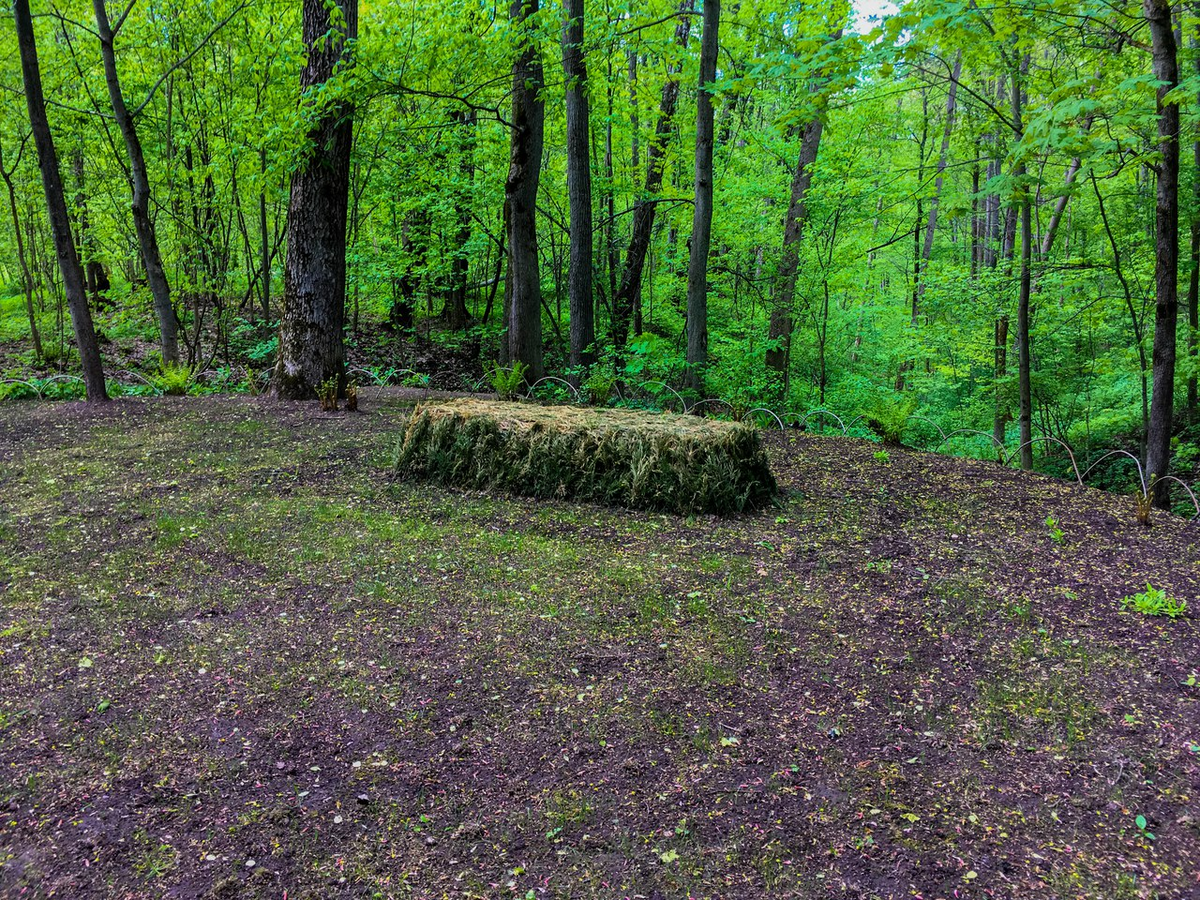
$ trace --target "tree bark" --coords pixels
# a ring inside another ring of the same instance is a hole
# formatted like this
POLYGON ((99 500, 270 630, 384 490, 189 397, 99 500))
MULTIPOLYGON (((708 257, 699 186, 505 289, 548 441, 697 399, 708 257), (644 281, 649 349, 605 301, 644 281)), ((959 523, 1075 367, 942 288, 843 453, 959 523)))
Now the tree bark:
MULTIPOLYGON (((1194 422, 1200 419, 1200 383, 1196 368, 1200 351, 1200 139, 1193 142, 1193 211, 1191 223, 1190 247, 1191 267, 1187 299, 1188 323, 1187 344, 1191 367, 1187 383, 1187 411, 1189 420, 1194 422)), ((1200 76, 1200 55, 1195 55, 1195 73, 1200 76)), ((1200 44, 1200 40, 1193 39, 1193 48, 1200 44)), ((1200 36, 1200 25, 1196 33, 1200 36)))
MULTIPOLYGON (((1032 411, 1029 321, 1031 286, 1032 242, 1032 205, 1028 187, 1024 182, 1027 172, 1023 156, 1019 156, 1013 174, 1020 196, 1021 251, 1017 326, 1020 463, 1022 469, 1030 471, 1033 467, 1032 429, 1032 411)), ((1023 78, 1030 58, 1026 55, 1012 79, 1012 117, 1016 140, 1020 140, 1023 134, 1022 107, 1023 78)))
MULTIPOLYGON (((18 259, 22 273, 22 286, 25 299, 26 312, 36 359, 41 360, 45 357, 37 323, 33 300, 33 276, 26 256, 15 189, 11 173, 4 167, 2 148, 0 146, 0 174, 6 185, 17 248, 18 259)), ((14 172, 18 165, 14 162, 14 172)))
POLYGON ((472 230, 470 212, 470 186, 473 182, 475 170, 474 158, 476 113, 473 109, 459 112, 455 116, 458 125, 461 158, 459 165, 462 187, 457 193, 455 200, 458 223, 453 257, 451 263, 450 286, 445 299, 442 316, 445 326, 452 331, 465 330, 470 322, 470 314, 467 308, 467 297, 469 270, 469 244, 472 230))
POLYGON ((687 281, 687 364, 686 385, 699 396, 704 395, 704 370, 707 363, 708 334, 707 321, 707 267, 710 248, 713 210, 713 173, 714 117, 711 86, 715 80, 719 38, 720 0, 703 0, 703 17, 697 98, 696 146, 694 172, 694 212, 687 281))
MULTIPOLYGON (((662 89, 659 112, 654 135, 646 151, 646 172, 644 192, 635 202, 633 212, 633 224, 619 286, 613 301, 613 329, 614 349, 620 355, 627 340, 635 302, 641 287, 643 272, 651 241, 658 194, 661 189, 664 172, 666 148, 677 106, 680 85, 678 67, 672 69, 662 89)), ((679 20, 675 33, 676 43, 682 48, 686 48, 690 31, 689 15, 693 8, 693 0, 683 0, 679 10, 679 20)))
POLYGON ((960 50, 956 55, 947 96, 945 119, 943 133, 936 170, 933 196, 931 200, 921 251, 917 290, 913 304, 911 322, 913 326, 917 325, 920 312, 920 302, 924 295, 927 269, 931 259, 945 170, 948 162, 949 146, 955 118, 957 89, 962 67, 962 54, 960 50))
MULTIPOLYGON (((353 105, 343 100, 322 109, 308 136, 313 150, 292 178, 288 214, 288 247, 285 261, 283 307, 280 324, 278 357, 271 392, 279 399, 312 399, 321 383, 336 378, 339 395, 344 395, 345 385, 343 328, 345 321, 346 268, 346 231, 350 177, 353 105)), ((303 0, 303 36, 308 58, 299 78, 302 92, 306 97, 330 80, 337 70, 351 62, 349 43, 357 38, 358 0, 338 0, 341 22, 336 26, 324 0, 303 0)))
MULTIPOLYGON (((1070 197, 1069 193, 1064 192, 1057 200, 1041 244, 1040 253, 1043 258, 1048 257, 1050 253, 1070 197)), ((1064 189, 1069 190, 1081 167, 1081 157, 1074 157, 1069 165, 1065 176, 1064 189)))
POLYGON ((768 327, 768 345, 765 361, 768 368, 781 372, 786 371, 789 358, 791 337, 794 326, 792 312, 797 276, 800 244, 808 217, 806 199, 823 131, 823 122, 815 117, 804 128, 791 188, 789 206, 784 226, 782 251, 768 327))
POLYGON ((589 106, 587 72, 583 49, 585 33, 584 0, 565 0, 567 20, 563 42, 563 65, 566 82, 566 120, 567 182, 569 202, 569 241, 568 292, 570 326, 569 379, 577 387, 586 378, 587 370, 594 362, 595 327, 593 289, 593 217, 591 175, 589 148, 589 106))
POLYGON ((126 105, 116 66, 114 38, 105 7, 105 0, 92 0, 107 86, 114 117, 126 147, 132 193, 131 208, 140 251, 160 330, 160 348, 164 364, 177 364, 179 360, 178 325, 149 209, 150 189, 147 167, 133 117, 126 105))
POLYGON ((31 127, 37 151, 50 224, 71 318, 76 343, 80 354, 82 371, 88 401, 99 402, 108 400, 97 339, 85 290, 83 274, 71 232, 66 200, 56 151, 46 112, 35 38, 28 0, 14 0, 13 8, 24 87, 31 127))
POLYGON ((270 236, 268 230, 267 196, 265 187, 267 168, 266 147, 260 149, 260 167, 263 184, 259 193, 259 206, 258 210, 260 234, 259 263, 261 273, 262 291, 262 314, 265 322, 270 322, 271 314, 271 289, 272 273, 270 243, 270 236))
MULTIPOLYGON (((1176 102, 1164 103, 1164 97, 1178 85, 1176 44, 1169 0, 1144 0, 1143 9, 1151 34, 1154 77, 1159 84, 1157 98, 1159 148, 1161 160, 1158 166, 1155 245, 1156 253, 1155 284, 1156 310, 1152 360, 1152 399, 1147 445, 1147 472, 1161 478, 1169 472, 1171 430, 1173 421, 1178 307, 1177 284, 1178 244, 1178 195, 1180 111, 1176 102)), ((1164 484, 1155 489, 1155 504, 1169 509, 1170 495, 1164 484)))
MULTIPOLYGON (((784 227, 782 252, 768 321, 768 342, 764 360, 768 368, 786 374, 790 357, 791 338, 794 326, 792 311, 797 278, 799 246, 808 216, 806 198, 819 150, 824 124, 817 115, 804 128, 791 187, 789 205, 784 227)), ((833 33, 832 42, 840 39, 843 31, 840 27, 833 33)))
POLYGON ((1007 376, 1007 360, 1010 319, 1006 314, 996 318, 994 329, 994 374, 996 399, 993 423, 993 439, 996 447, 1004 447, 1007 425, 1010 420, 1002 382, 1007 376))
MULTIPOLYGON (((508 209, 508 275, 511 285, 508 300, 507 362, 525 364, 527 382, 531 384, 544 376, 543 361, 540 278, 536 226, 536 205, 544 142, 544 103, 541 94, 544 83, 544 72, 538 48, 532 39, 526 36, 519 54, 513 65, 512 121, 509 170, 506 185, 506 202, 508 209)), ((538 11, 538 0, 512 0, 510 19, 519 28, 538 11)))

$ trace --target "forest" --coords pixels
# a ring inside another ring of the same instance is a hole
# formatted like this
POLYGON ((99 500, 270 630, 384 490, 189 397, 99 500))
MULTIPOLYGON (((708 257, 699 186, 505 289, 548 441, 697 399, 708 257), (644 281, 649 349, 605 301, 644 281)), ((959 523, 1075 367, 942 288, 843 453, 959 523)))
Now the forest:
POLYGON ((892 437, 946 452, 1002 459, 1066 476, 1096 461, 1093 483, 1130 491, 1152 475, 1192 480, 1197 462, 1197 261, 1200 251, 1199 19, 1187 4, 979 4, 916 0, 882 18, 840 3, 800 5, 785 2, 491 5, 471 1, 407 5, 180 2, 56 3, 18 15, 7 31, 0 146, 9 220, 0 232, 0 363, 6 397, 128 393, 251 391, 314 398, 321 383, 417 384, 472 391, 508 375, 545 397, 621 399, 717 414, 892 437), (40 82, 45 139, 31 125, 32 81, 40 82), (43 188, 45 143, 52 141, 57 181, 43 188))
POLYGON ((1176 900, 1196 896, 1200 857, 1200 328, 1200 6, 1176 1, 848 0, 441 0, 15 0, 0 21, 0 880, 1 898, 100 900, 1176 900))

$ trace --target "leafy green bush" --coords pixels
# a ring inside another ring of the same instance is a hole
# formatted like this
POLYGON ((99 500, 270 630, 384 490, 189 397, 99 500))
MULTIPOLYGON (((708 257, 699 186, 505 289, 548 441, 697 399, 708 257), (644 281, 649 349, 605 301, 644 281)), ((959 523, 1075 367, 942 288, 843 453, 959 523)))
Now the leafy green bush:
POLYGON ((1121 599, 1121 609, 1131 609, 1144 615, 1153 616, 1166 616, 1173 619, 1180 617, 1186 612, 1188 602, 1169 597, 1165 591, 1155 588, 1147 582, 1145 591, 1121 599))
POLYGON ((181 396, 187 394, 192 384, 192 371, 186 364, 178 364, 164 363, 152 380, 155 385, 164 395, 181 396))
POLYGON ((900 445, 909 419, 916 410, 917 402, 915 397, 880 393, 862 412, 863 419, 877 436, 886 444, 900 445))

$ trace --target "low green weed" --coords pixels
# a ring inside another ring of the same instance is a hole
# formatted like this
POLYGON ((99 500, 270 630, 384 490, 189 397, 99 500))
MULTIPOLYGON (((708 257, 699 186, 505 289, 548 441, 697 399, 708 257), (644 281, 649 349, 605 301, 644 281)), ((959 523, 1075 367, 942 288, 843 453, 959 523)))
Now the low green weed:
POLYGON ((1121 608, 1133 610, 1147 616, 1166 616, 1173 619, 1178 618, 1186 612, 1188 602, 1169 597, 1165 591, 1155 588, 1147 582, 1145 591, 1121 599, 1121 608))

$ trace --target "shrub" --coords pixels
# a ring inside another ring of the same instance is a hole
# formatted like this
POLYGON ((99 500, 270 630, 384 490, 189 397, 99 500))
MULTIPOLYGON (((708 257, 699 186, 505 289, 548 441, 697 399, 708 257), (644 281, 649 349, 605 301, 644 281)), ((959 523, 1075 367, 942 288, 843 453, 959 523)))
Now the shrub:
POLYGON ((1121 604, 1122 609, 1131 608, 1144 615, 1153 616, 1166 616, 1173 619, 1182 616, 1187 608, 1187 602, 1169 597, 1165 591, 1154 588, 1151 584, 1147 583, 1145 591, 1122 599, 1121 604))
POLYGON ((164 394, 174 396, 182 396, 187 394, 192 383, 192 375, 190 367, 184 364, 163 363, 158 374, 153 379, 156 387, 164 394))
POLYGON ((524 363, 517 361, 508 366, 503 366, 497 361, 493 366, 489 374, 490 381, 499 399, 504 400, 511 400, 516 398, 525 379, 525 373, 528 367, 524 363))
POLYGON ((617 379, 610 369, 599 367, 593 370, 583 385, 590 401, 595 406, 606 406, 609 402, 616 389, 617 379))
POLYGON ((916 408, 916 399, 911 397, 902 398, 897 396, 879 395, 862 412, 863 419, 871 429, 885 444, 900 445, 906 425, 916 408))
POLYGON ((521 405, 466 399, 419 406, 412 414, 396 452, 395 469, 398 476, 431 479, 447 484, 543 497, 557 497, 680 513, 741 511, 768 503, 777 490, 756 430, 745 426, 695 417, 627 410, 521 405))

